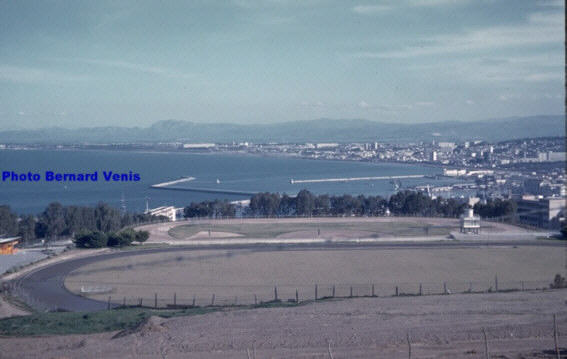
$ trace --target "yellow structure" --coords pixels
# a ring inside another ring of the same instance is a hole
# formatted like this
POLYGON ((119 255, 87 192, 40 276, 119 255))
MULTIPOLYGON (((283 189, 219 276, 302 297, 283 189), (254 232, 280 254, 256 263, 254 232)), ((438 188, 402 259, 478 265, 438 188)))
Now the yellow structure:
POLYGON ((0 238, 0 255, 6 255, 13 254, 17 252, 17 250, 15 247, 16 244, 19 243, 19 238, 21 237, 14 237, 10 238, 0 238))

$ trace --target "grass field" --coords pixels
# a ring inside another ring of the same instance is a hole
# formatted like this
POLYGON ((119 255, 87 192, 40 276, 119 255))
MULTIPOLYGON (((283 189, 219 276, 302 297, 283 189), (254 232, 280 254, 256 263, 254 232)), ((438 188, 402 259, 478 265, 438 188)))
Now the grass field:
POLYGON ((434 225, 411 221, 397 222, 376 222, 363 221, 359 222, 321 222, 311 223, 307 222, 289 223, 279 223, 275 225, 271 223, 264 223, 200 224, 187 224, 174 227, 169 230, 169 235, 177 239, 188 238, 202 232, 212 231, 238 234, 247 238, 275 238, 290 235, 301 235, 309 237, 325 237, 338 235, 371 238, 391 236, 402 236, 407 237, 411 236, 442 235, 447 235, 452 231, 458 229, 458 225, 434 225))
POLYGON ((184 315, 192 315, 203 314, 219 309, 211 308, 198 308, 182 310, 154 310, 143 308, 128 308, 109 311, 103 311, 91 313, 69 312, 36 313, 26 316, 13 317, 0 320, 0 335, 9 335, 19 336, 61 334, 83 334, 119 330, 130 329, 134 328, 152 315, 158 315, 165 318, 184 315))
POLYGON ((218 307, 210 306, 182 309, 153 309, 141 307, 137 308, 121 308, 90 313, 74 312, 51 312, 45 313, 39 312, 28 315, 0 319, 0 335, 15 336, 58 335, 77 334, 85 334, 119 330, 133 329, 152 316, 158 316, 164 318, 198 315, 219 311, 224 311, 234 309, 248 309, 261 308, 284 307, 302 305, 307 303, 294 303, 278 301, 262 303, 251 306, 218 307))

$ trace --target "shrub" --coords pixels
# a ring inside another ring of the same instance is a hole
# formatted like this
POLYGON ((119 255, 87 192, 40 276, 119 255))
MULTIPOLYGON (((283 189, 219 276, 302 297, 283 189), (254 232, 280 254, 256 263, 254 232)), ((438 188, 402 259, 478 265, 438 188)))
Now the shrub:
POLYGON ((131 245, 132 242, 135 237, 133 234, 126 231, 122 231, 124 232, 117 233, 113 233, 109 234, 108 239, 108 241, 107 245, 110 247, 120 247, 127 246, 131 245))
POLYGON ((82 232, 75 235, 74 241, 77 247, 84 248, 102 248, 107 246, 108 242, 108 238, 106 234, 102 232, 97 231, 93 232, 82 232))
POLYGON ((553 283, 550 284, 550 288, 553 289, 567 288, 567 282, 564 277, 563 278, 560 274, 556 274, 553 283))
POLYGON ((149 237, 149 232, 147 231, 137 231, 135 234, 135 241, 142 243, 146 241, 149 237))

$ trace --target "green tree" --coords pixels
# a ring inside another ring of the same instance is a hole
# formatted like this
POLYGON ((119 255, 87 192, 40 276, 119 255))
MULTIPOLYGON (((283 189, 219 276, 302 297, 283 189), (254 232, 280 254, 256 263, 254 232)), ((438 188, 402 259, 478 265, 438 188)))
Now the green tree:
POLYGON ((120 229, 121 221, 121 217, 120 212, 116 209, 104 203, 99 203, 95 208, 94 213, 95 217, 95 221, 97 230, 107 233, 116 231, 120 229))
POLYGON ((76 206, 68 206, 64 208, 65 224, 65 233, 72 236, 76 233, 82 230, 86 230, 90 229, 84 224, 81 208, 76 206))
POLYGON ((296 198, 296 211, 297 215, 304 216, 311 216, 315 208, 315 196, 309 191, 304 189, 299 192, 296 198))
POLYGON ((313 214, 317 216, 324 216, 329 214, 331 205, 330 198, 327 194, 323 194, 315 197, 315 201, 314 206, 315 206, 313 214))
POLYGON ((22 237, 22 239, 26 244, 32 241, 36 238, 36 231, 35 233, 36 225, 36 221, 33 215, 27 215, 22 217, 19 223, 19 230, 18 235, 22 237))
POLYGON ((18 227, 17 216, 13 213, 11 211, 10 207, 6 205, 0 205, 0 236, 15 236, 18 232, 18 227))
POLYGON ((296 213, 296 198, 288 196, 287 194, 283 194, 280 199, 280 202, 278 208, 278 215, 284 216, 288 216, 293 215, 296 213))
POLYGON ((47 208, 44 211, 41 216, 41 221, 45 224, 46 228, 45 235, 48 240, 55 239, 62 234, 66 227, 65 220, 65 214, 63 206, 59 202, 54 202, 49 204, 47 208))

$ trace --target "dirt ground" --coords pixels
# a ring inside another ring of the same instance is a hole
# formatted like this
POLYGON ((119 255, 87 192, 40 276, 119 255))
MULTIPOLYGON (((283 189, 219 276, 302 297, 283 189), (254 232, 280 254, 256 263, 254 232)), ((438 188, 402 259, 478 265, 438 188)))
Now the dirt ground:
POLYGON ((28 312, 14 305, 7 301, 0 294, 0 319, 8 317, 16 316, 20 316, 29 314, 28 312))
POLYGON ((329 358, 329 342, 333 358, 408 358, 407 336, 409 332, 412 358, 484 358, 484 345, 481 328, 486 330, 491 358, 553 358, 553 333, 552 314, 556 314, 559 332, 559 345, 567 356, 567 311, 565 290, 558 291, 447 295, 443 296, 349 299, 309 304, 300 307, 226 311, 196 316, 165 319, 154 317, 133 332, 123 333, 113 332, 100 334, 18 338, 0 338, 1 358, 10 358, 248 358, 247 350, 257 358, 329 358))
POLYGON ((140 255, 111 260, 104 260, 82 267, 70 273, 65 282, 67 288, 78 294, 82 287, 110 286, 114 290, 109 294, 90 295, 96 299, 106 301, 109 295, 117 302, 137 303, 139 297, 152 304, 157 292, 159 305, 170 304, 175 293, 178 304, 190 304, 195 295, 197 304, 204 305, 209 304, 214 293, 217 304, 253 303, 255 294, 260 302, 273 299, 275 285, 278 289, 279 298, 285 299, 294 298, 297 288, 300 300, 314 298, 314 286, 318 284, 318 296, 330 296, 334 284, 337 296, 349 296, 351 285, 355 296, 370 295, 373 283, 377 295, 392 295, 397 285, 401 293, 417 293, 420 283, 424 293, 443 293, 443 282, 451 292, 464 292, 470 288, 474 291, 485 291, 496 286, 496 278, 500 290, 516 288, 535 288, 548 287, 555 275, 564 271, 564 250, 556 247, 515 247, 511 246, 493 247, 478 247, 466 248, 412 248, 392 249, 380 248, 348 249, 276 250, 264 251, 255 249, 231 250, 182 250, 171 252, 140 255))

